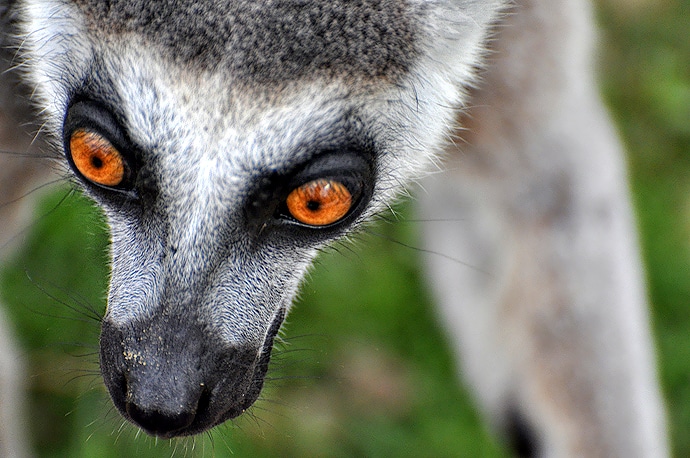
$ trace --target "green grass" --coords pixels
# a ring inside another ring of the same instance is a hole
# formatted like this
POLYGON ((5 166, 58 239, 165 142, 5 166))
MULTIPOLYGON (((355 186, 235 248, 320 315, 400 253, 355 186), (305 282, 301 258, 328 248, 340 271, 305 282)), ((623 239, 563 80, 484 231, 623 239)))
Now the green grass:
MULTIPOLYGON (((219 457, 330 456, 503 457, 503 452, 481 424, 467 394, 456 381, 454 364, 420 276, 419 252, 387 241, 391 239, 417 245, 413 223, 383 224, 372 231, 385 236, 363 235, 351 250, 340 245, 318 261, 287 324, 284 343, 277 349, 263 398, 250 414, 195 440, 159 441, 140 436, 113 411, 97 372, 98 323, 89 317, 91 308, 102 312, 107 281, 107 235, 89 203, 75 195, 58 205, 67 191, 63 189, 46 198, 17 258, 1 272, 0 289, 26 353, 30 375, 30 427, 34 446, 40 457, 215 456, 219 457)), ((603 26, 602 85, 628 149, 632 182, 640 227, 664 392, 667 400, 675 456, 690 456, 690 38, 690 0, 633 2, 608 1, 599 8, 603 26)), ((411 214, 404 206, 403 220, 411 214)))

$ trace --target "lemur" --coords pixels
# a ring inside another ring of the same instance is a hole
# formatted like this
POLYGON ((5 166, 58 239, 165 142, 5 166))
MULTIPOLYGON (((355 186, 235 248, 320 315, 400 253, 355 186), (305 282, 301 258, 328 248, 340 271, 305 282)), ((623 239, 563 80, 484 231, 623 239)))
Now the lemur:
MULTIPOLYGON (((31 115, 13 90, 15 78, 28 88, 44 141, 58 163, 104 211, 110 230, 111 279, 100 337, 100 369, 114 405, 124 417, 150 435, 166 438, 199 434, 245 412, 259 396, 269 364, 272 346, 303 278, 319 250, 363 226, 415 183, 421 183, 418 208, 427 222, 444 218, 454 224, 425 224, 425 252, 449 255, 425 257, 428 277, 459 360, 460 369, 487 420, 500 431, 511 428, 516 419, 530 435, 527 456, 658 457, 668 455, 662 402, 658 388, 639 257, 621 150, 597 91, 593 61, 594 37, 590 5, 584 0, 264 0, 152 1, 130 0, 4 0, 2 39, 6 52, 0 123, 8 131, 31 115), (440 162, 448 171, 436 174, 440 162)), ((36 163, 26 162, 0 185, 8 193, 30 183, 11 178, 36 163)), ((31 145, 5 134, 3 150, 18 151, 31 145)), ((3 237, 19 216, 2 220, 3 237)), ((1 436, 6 447, 13 447, 12 434, 1 436)))

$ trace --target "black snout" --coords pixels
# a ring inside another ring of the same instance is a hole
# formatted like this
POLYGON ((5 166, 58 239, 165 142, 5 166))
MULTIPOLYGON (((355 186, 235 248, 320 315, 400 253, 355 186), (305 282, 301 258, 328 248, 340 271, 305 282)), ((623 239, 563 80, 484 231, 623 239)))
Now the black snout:
POLYGON ((102 325, 100 358, 103 377, 115 405, 124 417, 151 435, 167 438, 197 434, 239 415, 252 405, 259 396, 267 369, 274 338, 284 318, 283 310, 274 319, 262 343, 233 346, 223 342, 210 328, 187 316, 155 317, 143 322, 118 326, 106 318, 102 325))
POLYGON ((165 437, 175 433, 189 428, 195 421, 198 405, 192 405, 184 409, 164 409, 160 406, 143 406, 134 402, 126 402, 126 409, 127 415, 132 422, 136 424, 149 433, 153 435, 165 437))

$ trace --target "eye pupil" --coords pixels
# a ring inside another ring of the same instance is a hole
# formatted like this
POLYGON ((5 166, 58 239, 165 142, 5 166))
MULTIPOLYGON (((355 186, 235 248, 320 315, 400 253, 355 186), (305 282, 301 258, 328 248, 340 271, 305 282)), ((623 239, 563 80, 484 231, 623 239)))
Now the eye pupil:
POLYGON ((318 179, 306 183, 292 191, 286 199, 287 208, 291 216, 301 223, 312 226, 325 226, 333 224, 339 221, 348 214, 352 206, 352 195, 345 185, 338 181, 330 179, 318 179))
POLYGON ((81 129, 73 132, 70 137, 68 152, 71 156, 72 162, 76 170, 86 179, 96 184, 109 187, 119 187, 125 178, 126 167, 124 158, 116 148, 104 137, 98 133, 81 129))

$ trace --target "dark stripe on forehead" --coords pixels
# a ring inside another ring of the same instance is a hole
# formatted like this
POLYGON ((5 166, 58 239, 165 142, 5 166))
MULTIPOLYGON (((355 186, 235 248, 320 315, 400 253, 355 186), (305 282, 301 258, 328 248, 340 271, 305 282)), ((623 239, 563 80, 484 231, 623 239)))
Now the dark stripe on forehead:
POLYGON ((178 63, 197 66, 202 69, 228 69, 234 78, 262 83, 275 83, 316 75, 395 80, 407 72, 415 55, 415 25, 410 17, 409 6, 404 0, 233 0, 186 1, 164 0, 75 0, 82 10, 93 33, 101 35, 137 34, 178 63))

